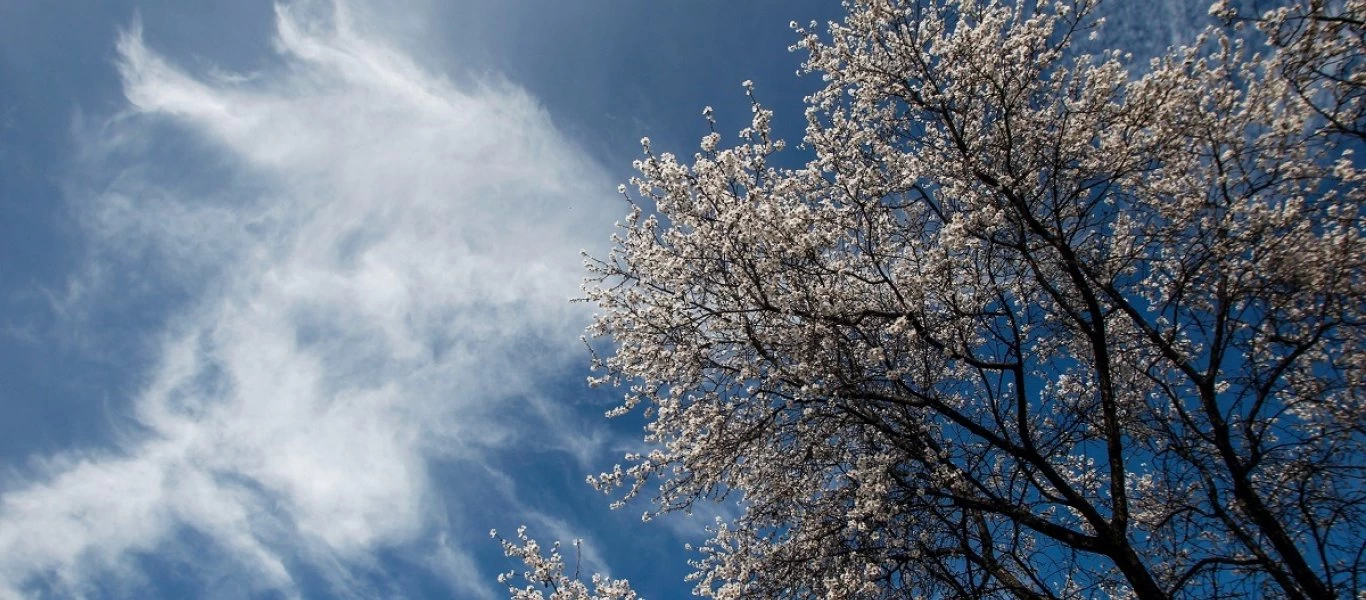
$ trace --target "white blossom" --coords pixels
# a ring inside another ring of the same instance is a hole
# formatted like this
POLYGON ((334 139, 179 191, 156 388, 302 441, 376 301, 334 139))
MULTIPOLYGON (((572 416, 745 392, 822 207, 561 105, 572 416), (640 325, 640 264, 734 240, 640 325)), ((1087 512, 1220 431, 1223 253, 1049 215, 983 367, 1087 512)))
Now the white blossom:
MULTIPOLYGON (((498 575, 498 583, 511 584, 520 579, 526 583, 521 587, 509 585, 508 591, 512 600, 641 600, 627 581, 607 577, 600 574, 592 574, 586 582, 582 580, 577 565, 573 573, 567 575, 564 559, 557 541, 547 550, 527 535, 525 525, 517 529, 515 541, 499 538, 496 530, 490 530, 490 536, 500 541, 506 556, 519 559, 527 570, 519 572, 515 570, 498 575)), ((573 545, 577 554, 582 544, 581 540, 574 540, 573 545)))
MULTIPOLYGON (((807 100, 806 166, 776 168, 771 111, 753 100, 753 119, 732 148, 710 133, 691 163, 646 148, 633 184, 640 196, 607 257, 592 262, 588 296, 601 310, 590 332, 615 344, 596 364, 628 392, 618 414, 641 408, 648 420, 644 441, 653 449, 589 481, 621 499, 653 495, 650 517, 718 498, 739 498, 740 516, 717 524, 693 564, 695 593, 713 598, 1092 597, 1351 597, 1366 588, 1366 425, 1366 242, 1361 168, 1350 150, 1366 139, 1362 103, 1366 0, 1305 0, 1247 19, 1220 1, 1210 14, 1253 28, 1211 27, 1191 46, 1174 48, 1139 77, 1127 71, 1123 51, 1083 54, 1072 42, 1094 26, 1095 0, 1005 3, 993 0, 857 0, 825 33, 795 26, 808 71, 826 83, 807 100)), ((573 585, 533 542, 521 536, 508 552, 527 561, 531 581, 573 585)))

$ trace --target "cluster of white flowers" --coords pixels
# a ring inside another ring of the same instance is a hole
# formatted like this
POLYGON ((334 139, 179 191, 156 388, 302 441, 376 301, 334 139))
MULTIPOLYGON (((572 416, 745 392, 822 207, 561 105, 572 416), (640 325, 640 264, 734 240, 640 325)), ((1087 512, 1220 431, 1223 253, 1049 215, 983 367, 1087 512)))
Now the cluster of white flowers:
MULTIPOLYGON (((1366 189, 1352 149, 1364 141, 1366 0, 1305 0, 1248 20, 1221 2, 1211 13, 1229 21, 1131 77, 1121 51, 1082 55, 1072 42, 1095 28, 1095 0, 856 0, 844 21, 823 32, 795 25, 810 70, 827 85, 808 99, 806 144, 815 155, 803 169, 773 167, 772 113, 753 98, 753 120, 731 148, 709 133, 691 162, 645 147, 632 183, 637 206, 622 225, 610 256, 590 262, 589 298, 603 309, 589 333, 615 342, 596 383, 626 386, 620 414, 644 406, 651 451, 589 481, 628 498, 655 491, 653 513, 690 510, 697 501, 742 498, 740 517, 719 524, 693 564, 696 594, 718 598, 827 597, 1342 597, 1366 589, 1366 420, 1366 189)), ((548 558, 522 534, 504 549, 528 563, 524 579, 590 598, 553 549, 548 558)))
MULTIPOLYGON (((554 543, 547 554, 537 541, 527 536, 525 525, 517 529, 515 541, 501 538, 496 530, 490 530, 489 536, 500 541, 506 556, 521 560, 526 570, 519 573, 516 569, 498 575, 498 583, 511 584, 519 578, 527 583, 524 587, 509 586, 510 597, 514 600, 640 600, 626 580, 615 580, 599 574, 593 574, 587 582, 581 580, 577 566, 573 574, 566 574, 564 559, 559 550, 559 542, 554 543)), ((581 545, 581 540, 575 540, 573 544, 577 553, 581 545)))

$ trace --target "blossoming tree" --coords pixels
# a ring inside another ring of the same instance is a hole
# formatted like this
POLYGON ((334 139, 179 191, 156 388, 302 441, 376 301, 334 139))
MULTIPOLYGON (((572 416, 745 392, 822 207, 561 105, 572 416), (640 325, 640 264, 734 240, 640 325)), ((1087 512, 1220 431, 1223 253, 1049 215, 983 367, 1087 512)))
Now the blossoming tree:
POLYGON ((1094 24, 1095 0, 857 0, 827 32, 797 27, 806 70, 824 77, 825 88, 808 98, 805 167, 776 168, 769 110, 755 102, 752 124, 730 148, 711 133, 690 161, 645 147, 629 216, 609 256, 591 263, 590 299, 602 309, 591 332, 614 343, 599 383, 628 386, 622 411, 645 410, 651 451, 591 481, 604 490, 654 496, 653 514, 681 511, 715 498, 737 499, 740 516, 718 526, 694 563, 695 593, 716 598, 1085 597, 1360 597, 1366 587, 1366 251, 1360 159, 1366 0, 1309 0, 1250 18, 1217 3, 1210 12, 1226 22, 1133 76, 1119 51, 1088 53, 1077 48, 1094 24))

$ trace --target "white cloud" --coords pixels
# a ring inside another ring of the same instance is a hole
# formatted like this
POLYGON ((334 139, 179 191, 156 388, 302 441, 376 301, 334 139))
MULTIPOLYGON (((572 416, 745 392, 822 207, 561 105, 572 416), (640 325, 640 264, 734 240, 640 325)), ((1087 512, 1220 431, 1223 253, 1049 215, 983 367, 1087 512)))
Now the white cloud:
MULTIPOLYGON (((81 303, 151 301, 167 289, 190 297, 148 341, 158 357, 133 400, 132 420, 144 430, 113 452, 76 452, 37 461, 36 476, 10 479, 0 497, 0 595, 18 595, 35 576, 77 595, 96 577, 138 578, 133 555, 170 547, 179 530, 191 528, 253 575, 252 584, 296 593, 289 560, 365 565, 375 550, 431 539, 432 507, 460 503, 459 490, 443 490, 440 503, 427 472, 435 460, 473 461, 513 436, 498 413, 583 359, 576 340, 585 315, 568 303, 580 280, 579 247, 606 241, 615 207, 606 175, 557 132, 539 104, 511 85, 484 82, 461 85, 432 74, 353 21, 344 2, 327 10, 292 4, 277 9, 279 66, 241 75, 188 72, 146 46, 136 24, 120 38, 118 64, 130 110, 103 124, 88 151, 86 170, 108 176, 97 193, 73 200, 90 236, 92 266, 77 285, 81 303), (191 156, 167 156, 165 147, 195 150, 191 156)), ((442 537, 436 563, 471 570, 469 557, 442 537)), ((487 582, 463 581, 469 594, 485 593, 487 582)))

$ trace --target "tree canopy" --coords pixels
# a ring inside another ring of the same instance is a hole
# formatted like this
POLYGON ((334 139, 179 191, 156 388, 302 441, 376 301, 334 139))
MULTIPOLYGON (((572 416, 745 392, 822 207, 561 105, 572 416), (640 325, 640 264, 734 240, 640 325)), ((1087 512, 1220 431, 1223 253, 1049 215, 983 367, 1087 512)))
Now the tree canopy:
MULTIPOLYGON (((807 99, 804 167, 778 168, 771 110, 754 101, 752 122, 729 147, 713 132, 690 159, 646 148, 628 197, 633 205, 609 255, 590 262, 589 299, 601 309, 590 332, 611 342, 596 383, 626 387, 623 411, 644 410, 650 451, 590 480, 602 489, 652 497, 651 514, 690 510, 698 501, 737 500, 740 516, 717 525, 694 564, 695 594, 718 598, 1088 598, 1356 598, 1366 590, 1366 290, 1361 159, 1366 1, 1307 0, 1251 16, 1217 3, 1210 11, 1223 22, 1140 70, 1126 64, 1122 49, 1088 52, 1081 41, 1094 30, 1096 1, 858 0, 826 31, 795 25, 807 72, 823 78, 825 87, 807 99)), ((562 565, 527 579, 568 590, 562 565)), ((524 540, 506 545, 515 557, 541 556, 524 540)), ((627 597, 624 582, 605 580, 612 598, 627 597)))

